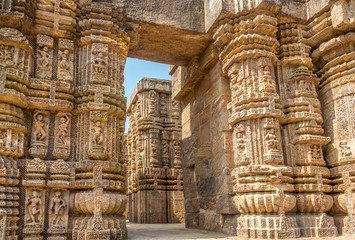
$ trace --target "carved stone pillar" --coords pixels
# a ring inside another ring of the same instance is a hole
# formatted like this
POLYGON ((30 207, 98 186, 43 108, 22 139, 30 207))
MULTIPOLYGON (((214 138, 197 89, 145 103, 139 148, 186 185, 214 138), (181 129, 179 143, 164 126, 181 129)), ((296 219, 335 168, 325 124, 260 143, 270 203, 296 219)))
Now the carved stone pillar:
POLYGON ((333 200, 329 193, 333 190, 329 180, 330 172, 326 165, 323 155, 322 146, 328 143, 330 139, 321 135, 325 132, 322 127, 323 119, 321 115, 320 102, 317 95, 316 86, 319 82, 319 78, 311 71, 313 67, 312 61, 310 57, 310 47, 303 43, 303 35, 302 26, 292 23, 279 24, 278 38, 280 43, 279 52, 280 63, 278 69, 280 95, 283 105, 283 110, 285 115, 283 122, 285 142, 286 164, 293 167, 293 173, 297 202, 297 217, 302 237, 314 237, 337 236, 337 231, 333 218, 326 214, 333 205, 333 200))
POLYGON ((157 79, 143 78, 139 82, 128 104, 127 114, 130 118, 128 134, 129 163, 128 167, 129 177, 129 203, 128 212, 129 220, 133 222, 146 223, 165 223, 180 222, 184 221, 184 210, 182 194, 181 146, 181 127, 180 112, 177 113, 180 102, 175 103, 175 113, 173 114, 173 104, 171 98, 171 81, 157 79))
POLYGON ((66 240, 67 238, 68 225, 69 213, 69 193, 68 189, 70 186, 70 165, 62 159, 59 159, 51 164, 49 172, 50 172, 50 177, 48 181, 49 193, 48 221, 48 231, 49 235, 48 240, 66 240))
POLYGON ((26 189, 25 209, 24 220, 24 230, 23 228, 24 239, 33 240, 39 240, 43 239, 43 235, 45 219, 45 214, 46 192, 45 188, 46 186, 46 178, 47 168, 43 160, 39 158, 34 158, 34 159, 26 161, 26 174, 22 184, 26 189))
POLYGON ((80 6, 81 16, 79 22, 81 37, 78 46, 78 85, 76 97, 77 125, 76 151, 75 188, 82 190, 73 194, 73 205, 72 213, 78 215, 72 222, 73 227, 72 235, 73 239, 124 239, 127 235, 124 213, 126 205, 126 178, 125 161, 123 151, 125 110, 125 101, 123 84, 123 73, 129 40, 126 34, 126 25, 121 9, 111 3, 93 2, 91 3, 84 3, 80 6), (105 16, 110 16, 109 21, 105 16))
MULTIPOLYGON (((348 32, 321 44, 312 54, 312 59, 318 71, 317 73, 320 78, 319 90, 319 94, 322 105, 324 120, 325 120, 323 125, 327 136, 331 137, 331 142, 325 146, 325 156, 327 164, 330 168, 331 177, 334 183, 333 190, 334 206, 332 210, 335 219, 341 233, 344 234, 355 234, 355 181, 354 177, 355 161, 355 124, 354 117, 355 85, 354 81, 355 77, 355 56, 354 52, 355 32, 348 32)), ((332 7, 331 15, 333 27, 337 29, 347 29, 350 25, 348 15, 354 17, 354 13, 349 4, 355 5, 353 1, 340 1, 332 7)))
POLYGON ((292 168, 286 165, 283 156, 283 148, 281 140, 280 123, 283 117, 280 100, 276 87, 275 67, 277 59, 275 53, 279 44, 276 38, 277 26, 278 22, 271 12, 257 13, 257 12, 226 21, 218 28, 214 36, 215 44, 220 50, 220 58, 223 70, 230 80, 230 86, 232 94, 231 101, 228 105, 229 113, 229 122, 233 130, 234 160, 236 166, 232 173, 234 180, 235 204, 241 215, 237 221, 237 234, 242 237, 261 238, 294 238, 300 236, 300 230, 297 226, 296 219, 287 215, 296 205, 296 197, 291 194, 294 190, 292 183, 292 168))
POLYGON ((27 131, 25 124, 25 117, 22 109, 27 107, 27 103, 26 94, 28 89, 26 87, 29 81, 29 76, 31 69, 31 62, 33 58, 33 51, 26 37, 16 29, 4 27, 0 29, 0 125, 0 173, 2 181, 0 183, 2 204, 0 208, 0 239, 15 239, 17 235, 19 215, 19 182, 20 172, 18 166, 18 159, 24 155, 24 149, 25 135, 27 131))

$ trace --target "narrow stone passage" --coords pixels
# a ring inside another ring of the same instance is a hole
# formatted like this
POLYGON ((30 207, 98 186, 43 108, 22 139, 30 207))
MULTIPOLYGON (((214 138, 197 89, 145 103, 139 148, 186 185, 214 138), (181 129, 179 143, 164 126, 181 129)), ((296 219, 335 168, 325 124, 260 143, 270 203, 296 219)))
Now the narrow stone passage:
POLYGON ((184 224, 145 224, 127 223, 128 235, 128 239, 133 240, 143 240, 152 239, 157 240, 155 239, 164 240, 178 240, 199 239, 203 240, 212 239, 233 239, 233 237, 225 234, 195 229, 186 229, 184 224))

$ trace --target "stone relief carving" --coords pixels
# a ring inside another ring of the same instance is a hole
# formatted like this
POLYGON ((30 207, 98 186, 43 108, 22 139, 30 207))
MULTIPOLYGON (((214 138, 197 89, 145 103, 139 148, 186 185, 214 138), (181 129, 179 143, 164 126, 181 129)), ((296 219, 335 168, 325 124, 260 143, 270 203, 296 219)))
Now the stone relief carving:
POLYGON ((13 46, 6 45, 0 44, 0 66, 6 67, 7 66, 12 66, 14 63, 13 58, 14 60, 15 47, 13 46))
POLYGON ((62 158, 63 159, 67 159, 69 158, 70 148, 70 123, 71 125, 70 116, 71 116, 69 113, 61 112, 56 115, 55 130, 56 128, 55 139, 55 148, 53 152, 53 156, 58 159, 62 158))
POLYGON ((26 222, 26 224, 31 225, 36 225, 41 224, 41 223, 43 219, 43 210, 42 212, 43 204, 41 194, 38 190, 33 190, 31 196, 27 196, 25 203, 26 207, 27 205, 28 216, 26 222))
POLYGON ((73 62, 74 64, 73 55, 74 45, 73 41, 72 41, 68 39, 59 39, 58 61, 57 79, 63 81, 69 82, 73 82, 73 62))
POLYGON ((33 121, 31 139, 32 137, 31 143, 31 147, 30 152, 31 156, 41 158, 45 158, 47 154, 48 146, 48 135, 49 123, 48 112, 42 111, 36 111, 33 116, 33 121))
POLYGON ((107 81, 108 65, 107 57, 108 53, 108 45, 99 43, 94 43, 92 46, 92 72, 93 70, 92 76, 92 80, 91 78, 92 83, 106 84, 107 81))
POLYGON ((235 164, 240 165, 245 165, 250 163, 250 158, 248 148, 248 141, 246 137, 246 129, 244 125, 243 124, 239 124, 234 127, 234 147, 236 152, 235 163, 235 164))
POLYGON ((154 90, 151 90, 149 93, 148 111, 148 115, 153 117, 156 116, 157 113, 156 112, 157 94, 154 90))
POLYGON ((91 146, 89 152, 89 156, 95 159, 105 159, 107 156, 105 147, 104 142, 105 144, 105 123, 107 120, 107 112, 96 111, 92 111, 90 116, 91 120, 91 135, 90 144, 91 146))
POLYGON ((162 117, 166 117, 167 115, 167 98, 166 94, 162 93, 164 94, 160 94, 160 116, 162 117))
POLYGON ((52 79, 52 72, 53 56, 53 52, 52 47, 53 49, 53 38, 52 38, 48 36, 39 34, 38 36, 37 34, 37 42, 38 46, 37 51, 37 63, 36 74, 37 78, 48 79, 52 79))
POLYGON ((52 226, 65 226, 65 220, 63 215, 64 215, 66 207, 67 207, 65 200, 63 198, 62 193, 60 190, 56 190, 53 194, 53 196, 50 200, 50 204, 49 208, 51 212, 49 213, 54 215, 51 223, 52 226))
POLYGON ((179 119, 180 117, 180 113, 181 111, 180 106, 180 102, 178 101, 174 101, 173 99, 172 103, 172 107, 171 116, 173 119, 179 119))
POLYGON ((346 141, 342 141, 339 143, 340 151, 340 156, 344 158, 349 157, 353 156, 352 155, 351 149, 348 145, 346 141))

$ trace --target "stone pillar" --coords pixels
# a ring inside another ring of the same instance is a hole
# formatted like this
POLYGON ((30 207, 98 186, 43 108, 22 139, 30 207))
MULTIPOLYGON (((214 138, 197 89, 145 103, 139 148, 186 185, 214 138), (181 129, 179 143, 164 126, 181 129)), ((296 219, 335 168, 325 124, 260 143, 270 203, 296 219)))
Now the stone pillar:
POLYGON ((73 206, 72 213, 78 216, 73 219, 73 239, 123 239, 127 237, 127 233, 124 214, 126 206, 126 176, 123 145, 124 139, 125 101, 123 83, 123 74, 127 53, 129 40, 125 31, 125 21, 122 13, 122 9, 113 4, 93 2, 80 5, 79 31, 81 35, 78 45, 78 76, 76 100, 77 105, 76 109, 77 117, 76 127, 77 131, 76 143, 75 188, 82 191, 73 193, 73 206), (110 16, 109 21, 105 16, 110 16))
POLYGON ((293 167, 293 174, 295 189, 297 200, 296 207, 298 223, 303 237, 316 237, 337 236, 337 231, 333 218, 326 214, 333 205, 333 200, 329 193, 333 190, 329 180, 330 172, 326 165, 321 147, 325 145, 331 140, 327 137, 322 136, 324 131, 321 125, 323 122, 320 103, 317 96, 316 87, 319 83, 319 78, 312 72, 313 66, 310 56, 310 47, 304 43, 302 26, 295 23, 283 23, 279 25, 278 39, 280 44, 279 51, 279 57, 280 63, 277 68, 279 85, 280 96, 284 113, 283 124, 285 156, 286 165, 293 167))
POLYGON ((18 158, 24 157, 25 136, 27 133, 25 122, 25 115, 23 109, 27 107, 28 103, 26 97, 30 74, 33 56, 33 51, 27 38, 19 31, 13 28, 1 27, 0 30, 0 113, 1 117, 0 122, 0 173, 2 181, 0 183, 2 204, 0 208, 0 239, 15 239, 19 228, 19 203, 20 195, 19 182, 20 172, 18 166, 18 158))
POLYGON ((346 235, 355 233, 355 181, 354 177, 355 161, 355 108, 354 104, 355 100, 355 85, 354 80, 355 58, 354 49, 355 45, 354 20, 353 22, 355 1, 337 1, 331 6, 330 11, 331 27, 337 31, 342 32, 323 43, 312 53, 312 59, 318 72, 317 73, 320 78, 319 90, 319 94, 322 105, 323 115, 325 120, 323 125, 327 136, 331 138, 330 143, 325 146, 325 156, 333 181, 333 193, 334 205, 331 211, 341 234, 346 235))
POLYGON ((130 221, 142 223, 165 223, 180 222, 184 221, 184 209, 182 193, 181 146, 181 134, 180 103, 171 101, 171 81, 156 79, 143 78, 137 85, 135 90, 128 104, 127 114, 130 118, 128 134, 128 147, 129 163, 128 168, 129 210, 128 215, 130 221))
POLYGON ((292 193, 295 189, 292 183, 292 168, 286 164, 283 154, 283 147, 280 130, 280 123, 283 118, 282 107, 276 86, 275 70, 277 59, 276 50, 279 45, 276 36, 278 20, 274 16, 272 12, 264 10, 260 13, 256 12, 227 21, 219 27, 214 35, 214 43, 220 50, 219 58, 222 64, 222 69, 229 79, 231 92, 231 100, 228 105, 229 113, 229 122, 233 130, 234 157, 235 167, 232 173, 234 180, 235 204, 241 215, 237 221, 237 235, 241 237, 262 238, 294 238, 300 236, 300 230, 297 226, 296 218, 287 215, 296 205, 296 198, 292 193))

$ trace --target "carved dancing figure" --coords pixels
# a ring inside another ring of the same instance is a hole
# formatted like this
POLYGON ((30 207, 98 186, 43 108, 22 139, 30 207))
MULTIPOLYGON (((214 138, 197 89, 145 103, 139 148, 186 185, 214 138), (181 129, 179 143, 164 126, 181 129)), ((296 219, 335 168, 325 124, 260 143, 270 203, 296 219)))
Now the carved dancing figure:
POLYGON ((66 141, 65 141, 69 135, 68 130, 69 120, 68 116, 64 115, 62 116, 61 116, 59 121, 60 123, 58 127, 58 132, 57 130, 56 138, 58 141, 58 143, 65 145, 66 141))
POLYGON ((102 145, 104 136, 103 135, 103 130, 101 124, 101 122, 100 121, 96 121, 94 126, 93 129, 94 129, 93 140, 94 145, 102 145))
POLYGON ((48 47, 43 47, 41 51, 41 49, 38 50, 38 63, 40 67, 48 67, 50 64, 50 60, 51 56, 50 56, 48 47))
POLYGON ((42 208, 42 202, 41 195, 38 191, 34 190, 32 193, 32 197, 28 197, 25 202, 26 207, 27 206, 30 218, 26 221, 31 220, 30 224, 31 223, 40 223, 40 222, 42 218, 42 211, 41 206, 42 208))
POLYGON ((68 72, 70 71, 69 56, 69 52, 66 48, 66 50, 62 51, 60 55, 60 58, 59 65, 62 70, 66 70, 68 72))
POLYGON ((56 191, 51 201, 49 209, 54 216, 52 223, 54 225, 60 225, 60 222, 64 222, 63 216, 66 206, 66 204, 63 198, 62 197, 62 192, 60 191, 56 191))
POLYGON ((43 141, 46 137, 47 135, 44 129, 46 125, 45 124, 43 120, 43 115, 41 113, 37 113, 34 118, 35 119, 34 124, 34 129, 33 134, 36 141, 43 141))
POLYGON ((153 139, 155 140, 152 140, 151 144, 152 152, 154 155, 157 155, 158 151, 158 145, 157 140, 153 139))

